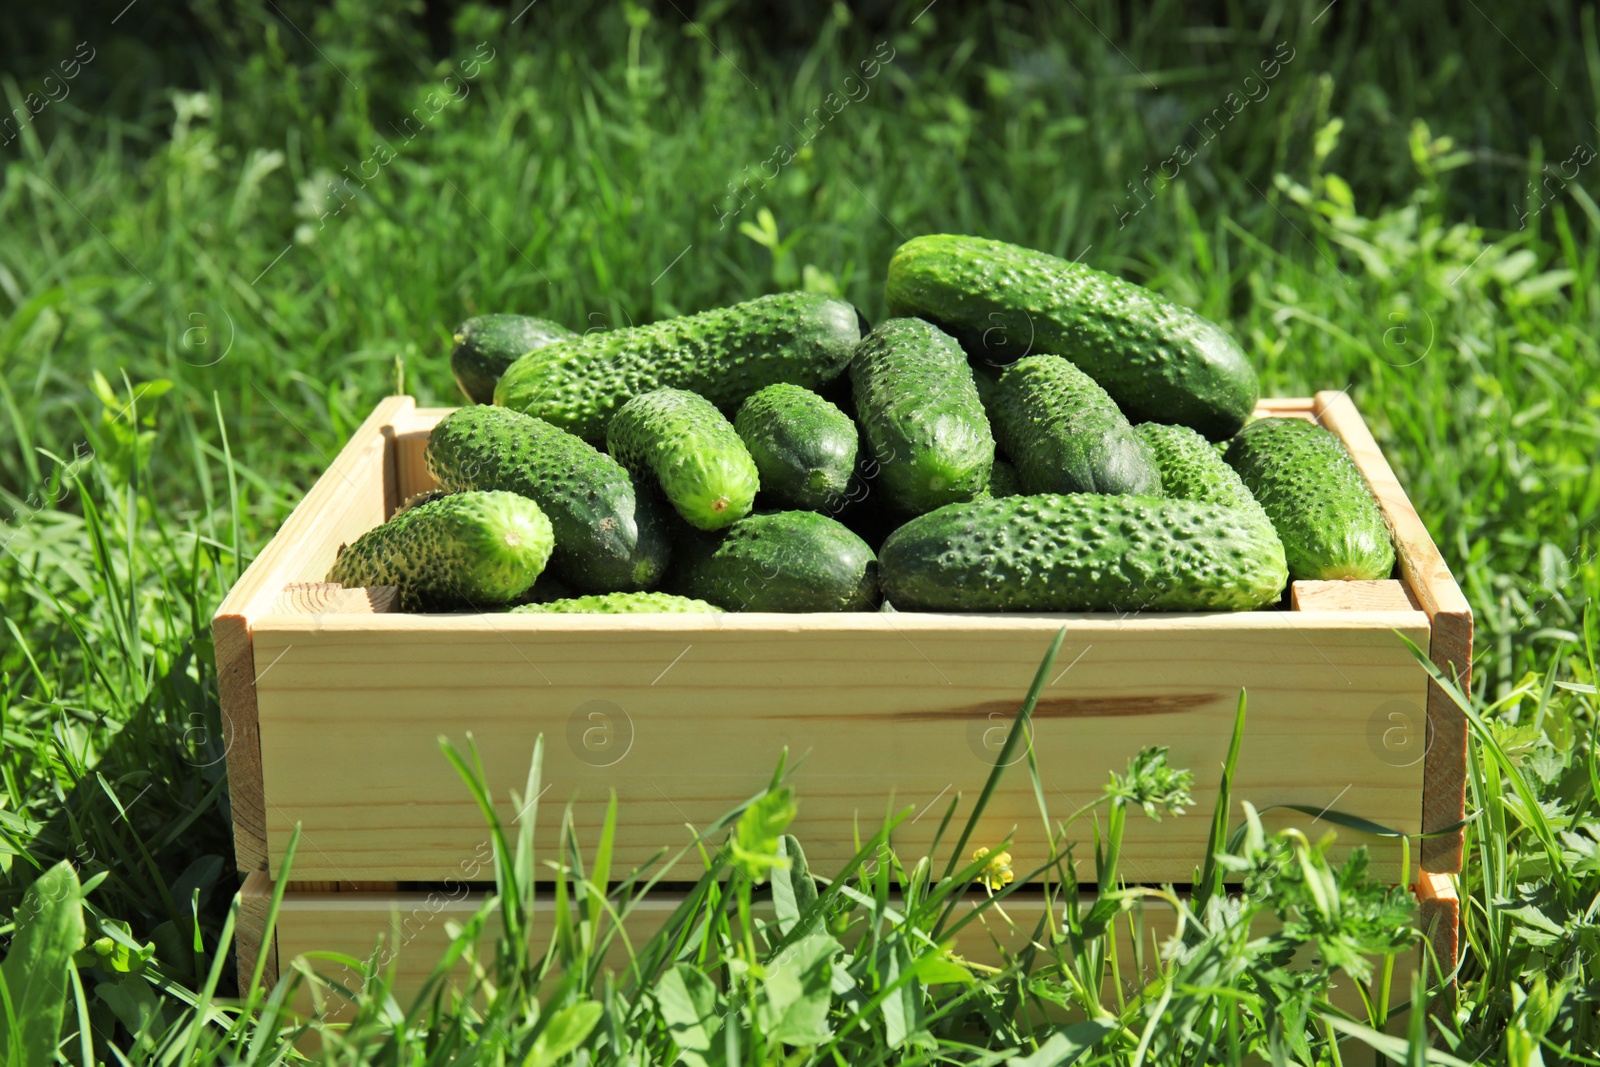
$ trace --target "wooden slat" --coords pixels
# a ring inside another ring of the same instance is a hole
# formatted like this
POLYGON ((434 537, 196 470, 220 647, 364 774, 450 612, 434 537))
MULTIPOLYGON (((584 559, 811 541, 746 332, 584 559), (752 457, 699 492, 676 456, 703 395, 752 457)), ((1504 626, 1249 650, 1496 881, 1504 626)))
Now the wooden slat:
POLYGON ((1418 926, 1423 931, 1437 961, 1447 979, 1432 1006, 1430 1016, 1446 1019, 1453 1017, 1458 986, 1453 973, 1459 960, 1460 904, 1451 875, 1423 872, 1414 890, 1419 902, 1418 926))
POLYGON ((392 893, 398 891, 398 882, 392 881, 383 882, 375 881, 359 882, 292 880, 287 885, 286 892, 297 893, 392 893))
POLYGON ((1315 400, 1311 397, 1277 398, 1263 397, 1258 400, 1254 414, 1258 417, 1282 417, 1298 414, 1311 414, 1314 410, 1315 400))
POLYGON ((270 611, 287 584, 324 578, 339 546, 385 519, 394 487, 384 434, 394 417, 415 405, 410 397, 391 397, 379 403, 260 555, 256 557, 219 607, 212 623, 238 870, 245 872, 265 869, 267 860, 265 799, 257 725, 256 681, 258 674, 273 667, 273 660, 257 664, 253 647, 252 618, 270 611))
MULTIPOLYGON (((1473 624, 1471 608, 1442 556, 1350 398, 1344 392, 1321 392, 1316 395, 1318 421, 1341 438, 1377 497, 1394 537, 1400 573, 1430 619, 1429 657, 1446 677, 1456 676, 1463 691, 1469 691, 1473 624)), ((1464 818, 1468 734, 1465 716, 1441 688, 1429 682, 1427 709, 1431 736, 1426 758, 1422 826, 1430 834, 1460 823, 1464 818)), ((1463 832, 1423 840, 1420 850, 1421 869, 1436 873, 1458 873, 1463 863, 1463 832)))
POLYGON ((239 907, 235 936, 238 986, 242 989, 247 987, 264 950, 267 955, 263 969, 263 983, 268 990, 276 984, 279 974, 275 935, 264 943, 265 928, 274 885, 264 871, 252 871, 244 878, 238 895, 239 907))
MULTIPOLYGON (((257 655, 278 664, 260 683, 258 698, 274 864, 296 822, 304 826, 294 876, 315 879, 433 881, 461 877, 485 838, 482 816, 437 746, 442 732, 463 748, 470 729, 482 754, 492 794, 510 819, 510 791, 522 787, 536 734, 545 736, 543 840, 570 798, 582 841, 594 841, 610 790, 621 802, 616 863, 622 869, 693 840, 683 824, 704 827, 762 787, 786 746, 801 809, 795 828, 820 870, 843 862, 890 810, 914 808, 895 841, 905 856, 921 854, 953 796, 976 797, 1042 654, 1061 625, 1068 629, 1065 650, 1039 705, 1036 751, 1050 810, 1056 818, 1100 796, 1106 779, 1146 744, 1170 745, 1172 765, 1195 772, 1195 810, 1209 813, 1240 689, 1250 690, 1247 734, 1234 796, 1255 803, 1333 807, 1408 833, 1417 832, 1422 765, 1374 758, 1373 727, 1395 701, 1421 702, 1425 675, 1392 631, 1426 641, 1426 617, 1418 611, 1139 616, 762 615, 688 616, 273 616, 257 621, 257 655)), ((1130 826, 1124 869, 1138 882, 1186 881, 1205 854, 1207 822, 1203 814, 1130 826)), ((996 844, 1015 829, 1013 852, 1023 864, 1043 853, 1039 814, 1025 767, 1007 774, 974 843, 996 844)), ((1370 841, 1379 876, 1399 880, 1398 847, 1387 839, 1370 841)), ((1317 828, 1315 817, 1278 810, 1268 820, 1317 828)), ((1085 843, 1093 836, 1087 821, 1074 826, 1085 843)), ((1341 848, 1362 842, 1345 829, 1341 848)))
POLYGON ((1357 610, 1382 611, 1415 611, 1421 608, 1401 581, 1386 579, 1369 581, 1359 580, 1305 580, 1292 582, 1290 593, 1291 611, 1334 611, 1357 610))
POLYGON ((430 408, 426 409, 418 408, 396 425, 394 441, 396 472, 399 496, 402 501, 416 494, 436 488, 437 484, 427 470, 424 453, 431 428, 452 409, 430 408))
POLYGON ((397 600, 397 586, 378 586, 346 588, 338 583, 308 583, 288 584, 275 607, 275 613, 320 615, 333 614, 369 615, 393 611, 397 600))

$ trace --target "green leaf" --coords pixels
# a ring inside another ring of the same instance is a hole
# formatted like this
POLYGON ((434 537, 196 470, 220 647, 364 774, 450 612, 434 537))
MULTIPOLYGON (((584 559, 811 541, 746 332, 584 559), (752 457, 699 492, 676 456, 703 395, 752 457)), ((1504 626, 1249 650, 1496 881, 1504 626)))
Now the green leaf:
POLYGON ((1007 1060, 1008 1067, 1062 1067, 1073 1062, 1102 1039, 1120 1028, 1120 1024, 1110 1018, 1080 1022, 1056 1031, 1031 1055, 1024 1057, 1012 1057, 1007 1060))
POLYGON ((1423 1063, 1445 1067, 1472 1067, 1468 1063, 1441 1050, 1428 1047, 1425 1041, 1419 1045, 1404 1038, 1381 1033, 1361 1024, 1324 1013, 1322 1017, 1327 1024, 1337 1031, 1360 1040, 1387 1058, 1397 1063, 1423 1063))
POLYGON ((975 984, 976 980, 971 971, 951 958, 946 949, 932 950, 917 958, 914 965, 918 980, 925 985, 952 984, 967 986, 975 984))
POLYGON ((772 882, 772 895, 775 914, 780 929, 786 938, 790 936, 799 919, 818 899, 816 887, 810 876, 804 853, 798 840, 791 835, 785 834, 780 841, 779 853, 789 861, 788 867, 776 869, 772 882))
POLYGON ((771 870, 789 868, 791 862, 779 853, 779 838, 792 821, 797 811, 791 788, 783 787, 763 793, 740 816, 731 841, 732 864, 754 882, 763 882, 771 870))
POLYGON ((679 1051, 681 1059, 695 1067, 706 1067, 705 1054, 710 1052, 714 1036, 721 1026, 721 1013, 718 1009, 718 994, 715 986, 707 976, 690 964, 680 963, 664 973, 655 986, 654 993, 660 1016, 679 1051))
POLYGON ((603 1012, 603 1006, 595 1001, 587 1000, 569 1006, 552 1015, 535 1040, 532 1048, 523 1062, 523 1067, 551 1067, 564 1057, 570 1054, 584 1042, 600 1020, 603 1012))
POLYGON ((79 881, 69 862, 63 860, 40 876, 27 891, 16 914, 17 932, 0 970, 12 1009, 9 1015, 0 1012, 0 1049, 20 1048, 25 1063, 54 1063, 68 994, 67 968, 86 937, 79 881))
POLYGON ((832 960, 843 948, 838 941, 824 933, 817 933, 798 940, 765 965, 766 975, 761 987, 761 998, 757 1006, 757 1014, 762 1028, 770 1039, 793 1045, 817 1045, 833 1035, 827 1023, 833 975, 832 960))
POLYGON ((101 982, 96 986, 95 995, 112 1013, 130 1033, 136 1035, 146 1031, 146 1036, 141 1045, 147 1045, 151 1043, 150 1033, 159 1034, 166 1024, 161 1002, 148 982, 141 980, 123 982, 101 982))

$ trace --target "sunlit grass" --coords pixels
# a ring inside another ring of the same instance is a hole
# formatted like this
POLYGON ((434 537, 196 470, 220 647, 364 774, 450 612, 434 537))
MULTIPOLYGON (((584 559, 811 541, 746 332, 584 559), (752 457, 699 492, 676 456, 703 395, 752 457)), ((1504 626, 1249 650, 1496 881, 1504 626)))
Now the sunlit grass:
MULTIPOLYGON (((208 616, 374 401, 402 384, 423 403, 454 403, 446 338, 467 315, 509 309, 602 329, 799 287, 836 291, 880 317, 883 265, 903 237, 946 230, 1011 239, 1129 275, 1225 323, 1261 367, 1269 395, 1349 388, 1474 605, 1478 633, 1459 1045, 1462 1060, 1594 1048, 1596 796, 1593 631, 1582 612, 1599 592, 1600 242, 1591 163, 1556 181, 1597 135, 1600 59, 1592 13, 1558 2, 1527 21, 1421 3, 1386 11, 1278 3, 1210 27, 1186 8, 911 6, 869 18, 835 9, 750 30, 729 18, 686 28, 677 12, 491 11, 466 7, 431 45, 405 13, 284 2, 222 16, 196 3, 209 52, 187 51, 181 36, 111 42, 0 159, 0 895, 8 912, 58 859, 76 864, 105 954, 80 963, 85 1018, 137 1061, 193 1044, 212 1060, 271 1061, 287 1048, 289 987, 234 989, 229 938, 233 862, 208 616), (1145 180, 1200 121, 1286 44, 1270 93, 1245 108, 1169 182, 1145 180), (836 114, 816 111, 870 60, 876 71, 836 114), (470 90, 434 110, 427 100, 451 77, 470 90)), ((819 871, 815 892, 884 933, 848 950, 861 999, 830 1001, 831 1063, 945 1058, 975 1063, 1052 1038, 1017 1021, 1022 999, 1061 997, 1092 1018, 1107 962, 1096 916, 1034 959, 1044 985, 1020 982, 1019 970, 923 987, 907 1001, 937 1035, 933 1048, 893 1046, 881 1014, 885 961, 921 958, 975 869, 954 822, 946 870, 819 871)), ((497 994, 480 1013, 436 993, 420 1005, 386 1002, 384 974, 366 976, 355 1024, 332 1044, 345 1062, 525 1058, 562 1011, 603 1011, 583 1048, 614 1032, 659 1059, 675 1047, 659 1003, 625 976, 602 980, 595 934, 649 879, 601 894, 604 842, 566 842, 552 853, 587 924, 551 962, 502 952, 478 960, 497 994)), ((1180 1019, 1248 1021, 1277 995, 1247 974, 1263 958, 1204 901, 1193 928, 1210 948, 1175 960, 1143 995, 1098 1005, 1110 1021, 1088 1063, 1227 1061, 1243 1047, 1168 1049, 1180 1019)), ((694 930, 719 998, 789 942, 744 916, 755 873, 721 867, 705 875, 674 930, 694 930)), ((0 81, 10 107, 77 44, 56 28, 0 81)), ((511 829, 491 932, 517 920, 529 882, 511 829)), ((1287 1048, 1324 1056, 1332 1030, 1313 1006, 1276 1017, 1287 1048)), ((1241 855, 1320 858, 1315 844, 1245 837, 1241 855)), ((1409 972, 1394 966, 1387 1004, 1416 1017, 1409 972)), ((1300 890, 1278 878, 1254 897, 1268 911, 1300 890)), ((739 1060, 791 1054, 754 1031, 739 1060)), ((669 957, 647 943, 633 948, 660 971, 669 957)), ((725 1028, 708 1058, 731 1063, 725 1028)))

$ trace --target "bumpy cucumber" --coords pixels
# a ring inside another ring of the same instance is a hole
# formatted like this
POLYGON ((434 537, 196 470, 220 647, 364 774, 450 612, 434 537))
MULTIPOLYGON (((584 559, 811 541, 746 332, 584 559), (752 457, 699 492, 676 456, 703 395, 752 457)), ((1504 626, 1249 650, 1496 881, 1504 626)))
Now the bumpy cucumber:
POLYGON ((400 610, 484 609, 502 607, 529 589, 543 570, 554 546, 551 523, 535 502, 510 492, 468 492, 452 494, 409 508, 340 549, 326 580, 348 586, 396 585, 400 610))
POLYGON ((680 389, 661 389, 635 396, 614 415, 607 433, 608 451, 634 474, 653 477, 668 501, 687 522, 703 531, 729 527, 750 512, 759 484, 759 475, 754 461, 732 424, 705 397, 680 389))
POLYGON ((1241 508, 1265 515, 1260 506, 1238 475, 1226 462, 1216 447, 1195 431, 1187 427, 1155 423, 1143 423, 1135 429, 1148 447, 1160 472, 1162 495, 1172 498, 1241 508))
POLYGON ((659 581, 668 562, 669 544, 658 502, 613 458, 547 422, 506 409, 479 405, 460 408, 435 425, 424 454, 431 475, 446 490, 502 490, 519 493, 537 502, 552 522, 556 543, 551 568, 581 593, 648 589, 659 581))
POLYGON ((467 319, 455 331, 450 359, 452 371, 459 388, 471 403, 491 404, 497 383, 511 363, 528 352, 552 343, 578 336, 563 326, 543 319, 514 314, 490 314, 467 319))
POLYGON ((541 417, 594 443, 604 440, 607 421, 616 410, 634 396, 660 388, 690 389, 729 411, 762 387, 783 381, 815 388, 841 374, 860 335, 859 313, 846 302, 815 293, 787 293, 763 297, 729 307, 640 326, 590 334, 529 352, 507 369, 496 388, 495 403, 541 417))
POLYGON ((1260 390, 1256 374, 1233 339, 1212 322, 1133 283, 1056 257, 997 241, 952 235, 915 237, 898 248, 889 265, 886 295, 890 315, 923 317, 957 338, 971 356, 1005 364, 1030 354, 1049 354, 1068 358, 1103 387, 1133 422, 1154 421, 1189 425, 1214 440, 1234 434, 1252 412, 1260 390))
POLYGON ((721 613, 723 609, 704 601, 658 592, 616 592, 606 594, 585 596, 521 605, 510 609, 512 613, 582 613, 615 614, 676 613, 721 613))
POLYGON ((1248 510, 1144 496, 1046 494, 983 500, 944 507, 910 521, 890 535, 880 552, 883 593, 900 611, 1193 611, 1254 609, 1277 599, 1287 579, 1283 547, 1272 527, 1248 510))
POLYGON ((1342 442, 1328 430, 1302 419, 1269 418, 1250 423, 1229 445, 1226 458, 1273 523, 1283 542, 1291 576, 1297 580, 1380 579, 1389 577, 1396 560, 1390 532, 1374 496, 1342 442))
POLYGON ((856 416, 890 504, 905 513, 921 513, 948 503, 973 499, 987 488, 995 452, 995 443, 966 358, 954 340, 925 321, 900 317, 879 323, 859 344, 849 366, 856 416))
POLYGON ((720 539, 697 538, 683 549, 670 580, 681 594, 715 603, 730 611, 811 612, 870 611, 877 603, 877 560, 869 546, 841 523, 812 511, 792 511, 750 516, 731 527, 720 539))
POLYGON ((1095 381, 1069 362, 1054 356, 1038 355, 1022 359, 1003 372, 992 400, 993 427, 999 446, 1014 461, 1024 493, 1107 493, 1160 494, 1160 477, 1148 448, 1106 392, 1095 381))
POLYGON ((759 473, 762 499, 783 507, 832 513, 840 508, 850 485, 858 450, 858 429, 849 416, 814 392, 793 384, 781 383, 764 388, 747 399, 740 408, 733 425, 752 456, 759 473))
POLYGON ((1007 460, 996 458, 992 469, 989 490, 989 495, 994 498, 1022 495, 1024 491, 1016 467, 1007 460))

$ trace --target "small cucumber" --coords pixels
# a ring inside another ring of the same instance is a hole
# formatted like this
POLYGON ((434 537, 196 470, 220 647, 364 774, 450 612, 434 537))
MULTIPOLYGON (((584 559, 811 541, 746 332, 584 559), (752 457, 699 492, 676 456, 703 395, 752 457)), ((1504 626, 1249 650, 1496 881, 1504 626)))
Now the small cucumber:
POLYGON ((460 408, 440 421, 432 431, 424 455, 429 472, 445 490, 506 490, 536 501, 550 518, 557 542, 551 568, 580 593, 646 589, 656 584, 666 569, 670 547, 659 503, 616 460, 571 434, 537 418, 502 408, 477 405, 460 408))
POLYGON ((467 319, 455 331, 450 359, 452 372, 459 387, 470 403, 492 404, 496 385, 510 364, 528 352, 555 342, 576 338, 576 334, 561 325, 543 319, 515 314, 490 314, 467 319))
POLYGON ((591 595, 522 605, 509 609, 513 613, 524 614, 547 613, 641 614, 650 613, 721 613, 722 609, 706 602, 659 592, 615 592, 598 595, 591 595))
POLYGON ((983 500, 947 506, 912 520, 889 536, 881 551, 882 593, 901 611, 1197 611, 1254 609, 1278 599, 1287 577, 1283 548, 1271 525, 1247 510, 1146 496, 1087 494, 1047 494, 983 500))
POLYGON ((750 395, 772 383, 789 382, 815 388, 842 373, 861 334, 859 312, 849 303, 817 293, 796 292, 765 296, 732 306, 634 327, 591 333, 530 352, 507 369, 496 388, 495 403, 541 417, 596 444, 605 439, 607 421, 622 404, 638 394, 662 388, 692 390, 729 412, 750 395))
POLYGON ((1263 418, 1248 425, 1229 444, 1226 458, 1272 521, 1283 542, 1291 577, 1298 580, 1380 579, 1389 578, 1396 561, 1391 535, 1376 499, 1342 442, 1331 432, 1306 420, 1290 418, 1263 418))
POLYGON ((652 476, 669 502, 688 523, 704 531, 729 527, 750 512, 760 482, 756 464, 733 426, 708 399, 691 392, 671 388, 644 393, 625 403, 612 419, 607 434, 608 452, 637 476, 652 476))
POLYGON ((971 356, 1008 364, 1033 353, 1066 357, 1104 387, 1132 422, 1156 421, 1189 425, 1214 440, 1229 437, 1250 417, 1258 397, 1258 377, 1236 342, 1217 325, 1145 288, 1074 262, 999 241, 955 235, 929 235, 912 238, 894 253, 887 272, 886 299, 889 315, 923 317, 956 337, 971 356))
POLYGON ((1217 448, 1197 432, 1187 427, 1154 423, 1144 423, 1135 428, 1148 447, 1160 473, 1163 494, 1167 497, 1248 509, 1265 516, 1258 503, 1233 468, 1228 465, 1217 448))
POLYGON ((839 522, 812 511, 789 511, 751 516, 735 524, 719 539, 698 537, 680 552, 680 561, 670 579, 680 593, 714 603, 730 611, 793 612, 871 611, 877 603, 877 559, 867 544, 839 522))
POLYGON ((512 492, 459 492, 410 507, 340 549, 326 579, 349 587, 396 585, 401 611, 498 608, 516 599, 533 585, 549 559, 554 542, 550 521, 535 502, 512 492))
POLYGON ((748 398, 738 411, 733 425, 752 456, 759 473, 762 498, 783 507, 834 513, 844 504, 857 458, 859 434, 855 423, 843 411, 808 389, 782 382, 765 388, 748 398))
POLYGON ((949 503, 972 499, 987 489, 996 445, 967 360, 955 340, 923 320, 902 318, 883 321, 858 344, 849 368, 856 415, 891 506, 914 515, 949 503))
POLYGON ((999 446, 1014 461, 1024 493, 1160 494, 1160 477, 1150 452, 1106 391, 1075 366, 1053 355, 1028 356, 1004 370, 993 397, 994 429, 999 446))

